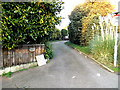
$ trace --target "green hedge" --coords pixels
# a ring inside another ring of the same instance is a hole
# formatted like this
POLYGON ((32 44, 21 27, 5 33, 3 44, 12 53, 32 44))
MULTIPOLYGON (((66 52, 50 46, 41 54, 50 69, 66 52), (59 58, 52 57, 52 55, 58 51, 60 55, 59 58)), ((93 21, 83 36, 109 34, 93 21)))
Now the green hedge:
POLYGON ((61 16, 57 16, 58 12, 59 14, 62 9, 62 6, 63 2, 62 2, 57 1, 48 3, 44 2, 9 2, 3 2, 2 5, 2 42, 3 48, 11 49, 16 47, 21 44, 36 44, 45 43, 50 37, 50 33, 54 30, 55 26, 55 25, 59 24, 61 20, 61 16))

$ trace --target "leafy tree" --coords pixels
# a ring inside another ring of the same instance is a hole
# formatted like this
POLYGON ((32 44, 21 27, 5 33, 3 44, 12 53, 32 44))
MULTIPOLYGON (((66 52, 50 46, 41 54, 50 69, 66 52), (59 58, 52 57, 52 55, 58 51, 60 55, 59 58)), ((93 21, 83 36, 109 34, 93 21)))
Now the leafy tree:
POLYGON ((88 45, 90 40, 93 38, 93 34, 95 34, 100 31, 93 31, 91 27, 92 27, 93 23, 95 23, 98 27, 99 25, 99 16, 102 15, 100 16, 105 16, 109 13, 112 13, 113 9, 113 6, 108 2, 97 2, 98 1, 96 0, 97 1, 93 3, 94 2, 90 3, 92 2, 86 3, 82 6, 86 7, 86 5, 89 9, 89 14, 88 12, 87 17, 85 17, 82 19, 83 23, 83 29, 82 27, 83 35, 82 33, 83 36, 81 37, 84 37, 84 41, 85 41, 84 45, 88 45))
POLYGON ((61 37, 61 33, 59 29, 55 28, 55 29, 52 34, 52 37, 51 35, 52 40, 59 40, 61 37))
POLYGON ((66 29, 62 29, 61 32, 62 39, 65 39, 65 36, 67 36, 67 30, 66 29))
POLYGON ((59 24, 61 20, 61 17, 56 15, 62 10, 62 6, 63 2, 57 1, 48 3, 44 2, 6 2, 2 3, 2 36, 3 48, 11 49, 17 47, 17 45, 24 44, 28 44, 45 43, 50 37, 50 32, 55 29, 55 25, 59 24))
POLYGON ((69 18, 71 22, 69 25, 68 29, 69 33, 69 39, 72 43, 79 44, 80 46, 82 39, 81 35, 82 33, 82 18, 87 16, 88 10, 82 7, 81 3, 80 5, 76 6, 74 10, 72 11, 70 16, 69 17, 69 18))
POLYGON ((75 39, 69 40, 77 44, 82 45, 82 46, 90 44, 89 43, 89 39, 90 41, 93 37, 93 34, 97 32, 95 31, 94 33, 91 27, 93 24, 94 22, 97 25, 99 25, 99 18, 98 18, 101 14, 101 16, 105 16, 109 13, 112 13, 113 9, 113 6, 108 2, 98 2, 98 0, 89 0, 89 2, 83 4, 79 4, 79 5, 74 8, 76 9, 74 9, 69 17, 69 18, 71 22, 70 26, 71 25, 70 27, 69 25, 69 34, 70 34, 72 35, 68 35, 72 38, 72 37, 75 39), (70 33, 73 32, 75 33, 70 33), (74 31, 71 31, 72 30, 74 31))

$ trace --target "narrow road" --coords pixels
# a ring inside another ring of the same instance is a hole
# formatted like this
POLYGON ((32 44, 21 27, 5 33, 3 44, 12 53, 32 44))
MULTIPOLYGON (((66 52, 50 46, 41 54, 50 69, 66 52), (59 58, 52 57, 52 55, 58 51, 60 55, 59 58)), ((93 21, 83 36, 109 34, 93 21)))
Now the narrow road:
POLYGON ((54 58, 51 60, 49 64, 39 67, 37 67, 24 71, 13 74, 11 78, 2 78, 2 82, 3 88, 25 88, 23 87, 30 88, 118 88, 118 75, 114 73, 112 73, 104 69, 93 61, 81 54, 80 54, 75 50, 69 47, 64 44, 64 41, 60 41, 58 42, 53 42, 53 44, 54 58))

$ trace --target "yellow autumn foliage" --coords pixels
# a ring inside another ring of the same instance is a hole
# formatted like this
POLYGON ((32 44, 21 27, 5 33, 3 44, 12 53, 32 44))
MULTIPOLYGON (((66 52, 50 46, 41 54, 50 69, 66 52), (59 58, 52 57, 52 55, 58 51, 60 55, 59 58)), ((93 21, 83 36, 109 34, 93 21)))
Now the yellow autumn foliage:
POLYGON ((83 6, 85 10, 89 9, 89 14, 88 12, 87 17, 85 17, 81 20, 83 21, 82 26, 83 24, 82 32, 85 32, 85 29, 89 27, 91 27, 91 25, 89 25, 93 22, 93 18, 95 21, 94 17, 97 16, 101 16, 99 15, 104 16, 106 16, 109 12, 111 14, 113 12, 114 6, 111 5, 110 2, 93 2, 95 3, 87 2, 89 3, 85 3, 81 6, 83 6))
POLYGON ((110 0, 106 0, 106 2, 103 2, 103 0, 85 0, 86 3, 81 4, 77 5, 71 13, 71 16, 70 14, 69 18, 71 22, 69 25, 69 29, 71 34, 70 38, 71 36, 71 42, 73 42, 74 44, 74 42, 80 45, 88 45, 90 39, 92 39, 94 33, 97 33, 95 32, 97 31, 93 32, 92 30, 92 26, 94 22, 97 25, 99 25, 99 16, 102 15, 100 16, 105 16, 109 13, 110 14, 113 12, 114 8, 115 7, 111 5, 109 1, 110 0), (75 39, 72 39, 73 38, 75 39))

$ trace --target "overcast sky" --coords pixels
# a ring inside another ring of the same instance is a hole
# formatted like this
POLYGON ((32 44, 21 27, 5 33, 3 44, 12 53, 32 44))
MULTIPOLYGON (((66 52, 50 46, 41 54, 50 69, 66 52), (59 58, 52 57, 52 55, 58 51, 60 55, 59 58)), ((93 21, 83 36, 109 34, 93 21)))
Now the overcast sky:
MULTIPOLYGON (((69 24, 70 20, 69 22, 68 14, 69 16, 72 10, 73 10, 75 6, 81 3, 84 3, 84 0, 61 0, 64 2, 64 6, 63 4, 64 8, 61 12, 60 15, 66 19, 63 19, 61 23, 60 24, 60 25, 55 26, 61 30, 62 29, 69 24)), ((110 1, 112 5, 116 5, 116 8, 115 8, 117 12, 118 7, 118 3, 120 0, 110 0, 110 1)))

